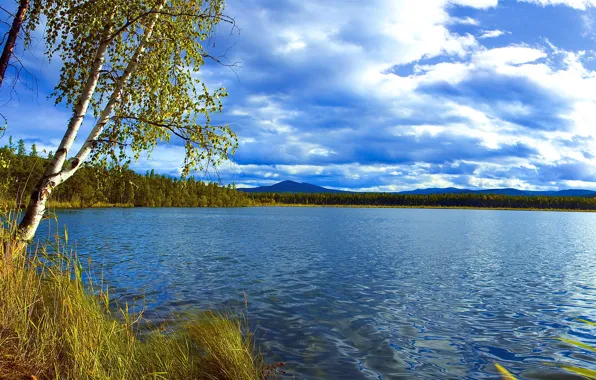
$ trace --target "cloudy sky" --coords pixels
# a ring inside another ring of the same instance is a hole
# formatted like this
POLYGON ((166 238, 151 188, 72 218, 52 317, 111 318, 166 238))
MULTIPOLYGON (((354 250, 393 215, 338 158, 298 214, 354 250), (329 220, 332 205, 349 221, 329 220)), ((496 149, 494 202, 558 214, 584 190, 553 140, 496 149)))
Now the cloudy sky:
MULTIPOLYGON (((209 63, 200 75, 210 88, 225 86, 230 94, 217 121, 230 124, 239 137, 239 146, 233 162, 220 168, 221 182, 246 186, 264 185, 288 179, 337 188, 372 191, 397 191, 423 187, 514 188, 531 189, 596 188, 596 0, 228 0, 226 13, 235 18, 240 31, 221 26, 215 53, 227 50, 227 58, 242 65, 234 70, 209 63)), ((29 80, 37 89, 36 93, 21 88, 0 110, 10 120, 7 135, 50 149, 57 146, 70 113, 47 98, 57 79, 58 67, 45 61, 42 54, 28 53, 23 60, 38 81, 29 80)), ((183 159, 181 146, 160 147, 150 157, 133 164, 139 172, 152 168, 159 172, 176 175, 183 159)), ((13 1, 3 0, 4 6, 14 8, 13 1)), ((10 95, 3 89, 2 100, 10 95)))

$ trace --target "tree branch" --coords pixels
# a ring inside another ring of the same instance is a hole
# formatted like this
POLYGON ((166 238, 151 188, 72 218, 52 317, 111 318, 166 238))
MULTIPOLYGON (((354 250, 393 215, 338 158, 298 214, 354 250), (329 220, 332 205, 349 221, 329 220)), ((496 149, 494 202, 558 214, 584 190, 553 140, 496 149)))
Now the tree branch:
POLYGON ((167 129, 173 134, 178 137, 186 141, 193 141, 188 137, 183 135, 175 130, 175 128, 184 129, 179 126, 175 124, 170 124, 163 122, 152 121, 134 116, 115 116, 111 119, 129 119, 138 121, 144 123, 167 129))
POLYGON ((123 25, 115 31, 108 37, 107 42, 109 43, 115 39, 119 35, 125 31, 129 27, 141 19, 152 14, 157 14, 166 15, 174 17, 178 17, 182 16, 198 18, 203 19, 208 18, 212 18, 218 22, 223 22, 228 23, 236 27, 235 21, 232 17, 226 16, 219 16, 207 14, 178 13, 175 13, 153 9, 148 11, 144 12, 129 20, 123 25))
POLYGON ((150 11, 153 13, 157 13, 174 17, 181 17, 179 16, 198 18, 204 19, 207 18, 211 18, 219 22, 224 22, 236 26, 235 19, 229 16, 223 15, 220 16, 208 14, 201 14, 187 13, 183 12, 179 13, 170 12, 161 10, 162 11, 150 11))
POLYGON ((105 143, 115 145, 123 146, 125 147, 131 145, 128 143, 120 142, 116 140, 106 139, 96 138, 98 139, 92 140, 96 143, 105 143))
POLYGON ((122 33, 130 26, 135 23, 142 18, 152 13, 151 9, 150 11, 145 12, 127 21, 123 26, 119 28, 108 37, 106 41, 108 43, 112 42, 116 37, 122 33))
POLYGON ((0 6, 0 10, 4 11, 6 13, 11 17, 15 17, 13 13, 4 8, 5 7, 0 6))

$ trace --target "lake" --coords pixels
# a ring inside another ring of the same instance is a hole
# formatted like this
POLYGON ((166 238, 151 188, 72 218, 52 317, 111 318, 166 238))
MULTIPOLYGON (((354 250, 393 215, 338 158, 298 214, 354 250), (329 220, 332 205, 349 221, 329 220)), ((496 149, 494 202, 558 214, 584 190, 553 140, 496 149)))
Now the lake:
MULTIPOLYGON (((268 362, 284 361, 290 373, 300 379, 498 378, 493 363, 497 361, 521 378, 564 378, 564 372, 542 363, 554 361, 596 370, 596 357, 555 339, 560 336, 596 346, 596 328, 577 321, 577 317, 596 320, 596 213, 582 213, 466 210, 323 208, 272 208, 210 209, 105 209, 63 210, 58 212, 59 224, 68 226, 70 246, 76 249, 84 263, 90 256, 97 275, 109 283, 113 297, 121 302, 137 302, 144 294, 148 318, 157 321, 170 319, 174 313, 207 308, 238 311, 244 307, 244 293, 248 301, 248 317, 260 348, 268 362)), ((37 236, 47 236, 47 221, 37 236)))

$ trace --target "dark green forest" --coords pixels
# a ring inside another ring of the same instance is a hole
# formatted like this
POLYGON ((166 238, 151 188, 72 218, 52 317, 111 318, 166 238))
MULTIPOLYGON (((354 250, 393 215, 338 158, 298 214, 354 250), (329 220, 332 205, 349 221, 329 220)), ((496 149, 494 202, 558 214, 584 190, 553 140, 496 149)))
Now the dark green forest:
MULTIPOLYGON (((232 207, 289 205, 391 207, 440 207, 473 208, 536 209, 571 210, 596 210, 596 199, 587 197, 525 196, 512 196, 493 194, 447 194, 413 195, 378 193, 246 193, 236 190, 233 185, 221 186, 213 182, 204 182, 193 178, 183 179, 157 174, 152 171, 140 174, 124 166, 92 164, 87 163, 67 182, 54 190, 49 207, 90 207, 94 206, 163 207, 232 207)), ((22 140, 14 144, 10 139, 8 144, 0 149, 0 199, 4 204, 25 206, 36 182, 41 175, 51 154, 39 153, 35 145, 27 148, 22 140)))
POLYGON ((569 210, 596 210, 596 199, 585 197, 522 196, 512 196, 492 194, 449 194, 413 195, 382 193, 319 193, 303 194, 281 193, 248 193, 249 198, 256 204, 267 205, 301 205, 324 206, 358 206, 381 207, 443 207, 466 208, 493 208, 516 209, 546 209, 569 210))
MULTIPOLYGON (((54 190, 50 199, 50 207, 85 207, 110 205, 148 207, 235 207, 251 205, 246 194, 235 190, 234 186, 221 186, 213 182, 207 183, 193 178, 183 179, 148 172, 143 175, 125 167, 100 165, 86 163, 73 177, 54 190)), ((42 175, 51 154, 39 153, 35 145, 27 148, 21 139, 14 145, 11 138, 8 144, 0 149, 0 201, 9 205, 26 205, 35 184, 42 175)))

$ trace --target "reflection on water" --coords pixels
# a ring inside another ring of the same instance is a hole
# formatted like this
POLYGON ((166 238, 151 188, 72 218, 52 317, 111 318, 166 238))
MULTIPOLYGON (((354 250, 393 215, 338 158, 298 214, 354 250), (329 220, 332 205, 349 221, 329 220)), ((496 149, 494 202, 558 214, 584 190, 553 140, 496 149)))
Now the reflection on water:
POLYGON ((595 357, 554 339, 562 336, 596 346, 596 327, 575 322, 576 318, 596 319, 596 214, 504 211, 306 208, 252 208, 244 209, 97 209, 59 212, 59 222, 68 225, 70 239, 81 256, 91 255, 98 273, 111 285, 113 297, 130 303, 145 293, 149 318, 156 320, 169 319, 173 313, 200 308, 239 309, 243 304, 243 291, 249 299, 249 316, 262 350, 269 361, 283 361, 298 378, 386 379, 409 378, 497 378, 496 360, 516 375, 526 378, 563 378, 563 371, 542 364, 555 361, 596 370, 595 357))

